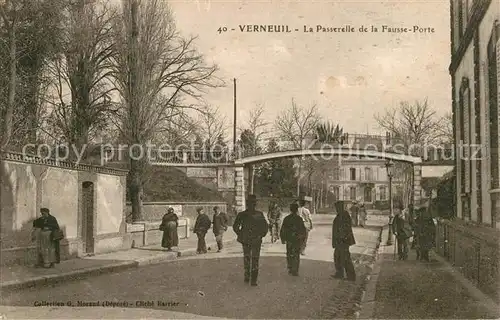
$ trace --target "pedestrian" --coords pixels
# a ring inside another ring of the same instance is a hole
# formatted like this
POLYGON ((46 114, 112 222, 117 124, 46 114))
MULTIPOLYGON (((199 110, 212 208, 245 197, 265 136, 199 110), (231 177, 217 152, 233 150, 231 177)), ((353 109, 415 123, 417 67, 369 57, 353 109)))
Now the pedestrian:
POLYGON ((237 241, 241 243, 243 248, 244 262, 244 282, 247 283, 251 281, 251 286, 256 286, 258 277, 260 253, 262 242, 262 238, 265 237, 268 231, 268 224, 262 212, 257 210, 256 211, 257 200, 255 195, 251 194, 246 200, 246 210, 238 213, 235 220, 233 227, 234 232, 237 234, 237 241))
POLYGON ((60 252, 56 248, 59 244, 59 242, 62 238, 62 231, 61 231, 56 218, 50 214, 50 210, 47 208, 41 208, 40 210, 41 216, 33 221, 32 241, 36 241, 37 257, 35 267, 41 267, 50 268, 54 267, 54 264, 60 262, 60 252))
POLYGON ((269 232, 271 236, 271 242, 273 243, 277 240, 279 239, 279 230, 281 219, 281 210, 276 200, 272 199, 269 205, 268 212, 269 232))
POLYGON ((173 208, 169 207, 166 214, 162 217, 162 222, 159 227, 159 230, 163 231, 162 242, 162 247, 167 248, 167 251, 172 251, 172 247, 178 247, 178 231, 177 233, 178 225, 178 217, 175 213, 173 208))
POLYGON ((409 239, 412 235, 412 229, 409 220, 409 214, 407 210, 402 210, 402 213, 397 213, 394 219, 393 224, 393 232, 396 237, 397 241, 397 247, 399 260, 406 260, 408 257, 408 245, 409 239))
POLYGON ((211 226, 211 222, 209 217, 205 213, 203 207, 197 207, 196 211, 197 211, 198 215, 194 226, 193 231, 198 237, 197 252, 199 254, 207 253, 207 248, 205 238, 207 232, 211 226))
POLYGON ((333 222, 332 229, 332 247, 334 250, 334 261, 336 273, 331 277, 339 279, 344 279, 344 270, 347 275, 347 279, 351 281, 356 281, 356 276, 354 266, 351 259, 349 247, 356 244, 352 229, 352 220, 344 206, 344 202, 338 201, 336 204, 336 208, 337 214, 333 222))
POLYGON ((284 218, 283 224, 280 231, 281 242, 286 245, 286 253, 288 273, 289 274, 297 277, 300 263, 300 251, 302 243, 307 231, 305 227, 302 219, 298 214, 298 206, 295 202, 290 205, 290 215, 284 218))
POLYGON ((429 251, 434 247, 435 242, 436 228, 433 220, 431 216, 429 211, 425 208, 421 208, 418 213, 416 234, 417 240, 417 247, 419 259, 421 261, 430 261, 429 255, 429 251))
POLYGON ((359 208, 356 201, 354 201, 351 207, 351 211, 352 223, 354 227, 357 227, 358 225, 359 219, 358 221, 359 208))
POLYGON ((309 233, 313 228, 312 220, 311 218, 311 214, 309 210, 306 206, 306 197, 305 197, 299 201, 300 206, 298 212, 300 217, 303 219, 304 225, 306 229, 306 235, 302 243, 301 250, 301 255, 305 255, 305 250, 307 246, 308 236, 309 238, 309 233))
POLYGON ((367 213, 366 208, 364 203, 362 203, 359 210, 359 225, 364 228, 366 223, 367 213))
POLYGON ((227 216, 224 212, 220 212, 218 207, 216 205, 213 209, 214 213, 213 218, 213 231, 217 244, 218 248, 217 252, 221 252, 223 248, 223 236, 225 231, 227 231, 228 225, 228 220, 227 216))

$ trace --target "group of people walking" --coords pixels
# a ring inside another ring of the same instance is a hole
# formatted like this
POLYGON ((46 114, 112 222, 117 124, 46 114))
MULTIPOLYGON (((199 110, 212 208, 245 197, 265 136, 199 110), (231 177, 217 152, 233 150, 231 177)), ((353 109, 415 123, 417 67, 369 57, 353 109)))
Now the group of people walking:
MULTIPOLYGON (((244 267, 244 282, 256 287, 259 270, 259 263, 262 240, 270 230, 274 228, 273 224, 279 224, 279 218, 281 214, 276 213, 277 205, 271 202, 268 223, 262 211, 256 210, 257 200, 256 195, 249 195, 246 201, 246 210, 237 214, 233 227, 234 231, 237 235, 237 241, 243 245, 244 267)), ((301 255, 305 254, 309 232, 313 227, 310 211, 305 206, 307 200, 300 200, 299 203, 293 203, 289 206, 290 214, 284 218, 279 234, 282 243, 286 245, 286 258, 288 273, 293 276, 298 276, 301 255)), ((352 228, 352 220, 344 205, 344 202, 337 202, 337 215, 333 222, 332 233, 332 246, 335 250, 334 258, 336 274, 331 277, 338 278, 344 278, 344 270, 348 280, 354 281, 356 277, 353 264, 350 256, 349 247, 355 244, 352 228)))
POLYGON ((410 204, 408 208, 399 210, 390 224, 393 232, 396 236, 398 256, 399 260, 408 260, 409 242, 411 237, 413 237, 411 248, 416 249, 417 260, 424 261, 430 261, 429 255, 429 251, 434 247, 435 243, 436 228, 433 220, 428 210, 424 207, 416 209, 410 204))
MULTIPOLYGON (((216 205, 213 209, 213 216, 212 221, 205 212, 203 207, 196 207, 197 217, 194 226, 193 231, 197 236, 198 240, 197 249, 197 254, 202 254, 208 251, 205 238, 208 230, 212 227, 217 244, 219 253, 223 248, 223 235, 226 230, 227 232, 228 224, 228 220, 227 216, 223 211, 222 213, 216 205)), ((172 247, 178 246, 178 235, 177 231, 178 227, 178 217, 175 213, 173 208, 171 206, 163 217, 159 230, 163 231, 162 243, 162 247, 167 248, 167 251, 172 251, 172 247)))

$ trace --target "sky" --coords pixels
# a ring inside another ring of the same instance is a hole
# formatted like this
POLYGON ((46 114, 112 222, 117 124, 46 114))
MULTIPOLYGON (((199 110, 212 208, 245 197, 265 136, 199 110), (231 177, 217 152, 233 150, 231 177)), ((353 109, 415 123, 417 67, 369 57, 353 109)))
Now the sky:
POLYGON ((343 126, 344 132, 377 134, 384 132, 377 124, 374 115, 383 113, 385 109, 398 106, 400 101, 413 101, 428 98, 428 102, 440 116, 451 110, 451 81, 448 71, 450 60, 449 1, 398 0, 386 1, 325 1, 198 0, 170 0, 170 4, 179 30, 183 35, 199 36, 195 43, 199 51, 204 54, 208 62, 215 62, 220 68, 219 75, 226 83, 227 87, 210 90, 205 99, 207 103, 219 107, 232 126, 233 114, 233 78, 237 78, 237 127, 243 126, 250 110, 259 104, 264 106, 267 120, 272 122, 280 112, 290 106, 292 98, 301 106, 307 107, 316 104, 324 120, 330 120, 343 126), (288 25, 294 32, 286 33, 248 33, 239 31, 239 26, 252 24, 288 25), (303 33, 304 25, 310 26, 341 27, 348 25, 356 28, 354 33, 303 33), (382 25, 394 28, 406 27, 435 28, 433 33, 416 32, 396 33, 381 32, 382 25), (371 30, 372 25, 378 28, 378 32, 359 32, 359 27, 364 26, 371 30), (225 27, 228 31, 220 33, 216 30, 225 27))

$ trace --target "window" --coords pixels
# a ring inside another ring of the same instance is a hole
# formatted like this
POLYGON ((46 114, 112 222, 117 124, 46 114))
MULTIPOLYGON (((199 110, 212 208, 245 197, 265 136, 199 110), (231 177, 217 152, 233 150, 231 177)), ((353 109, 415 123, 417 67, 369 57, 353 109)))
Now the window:
POLYGON ((334 168, 333 173, 333 180, 340 180, 340 169, 338 168, 334 168))
MULTIPOLYGON (((488 94, 489 112, 489 135, 490 139, 489 143, 491 176, 490 188, 495 189, 500 187, 499 173, 499 141, 498 137, 499 133, 498 108, 498 77, 497 60, 498 58, 496 45, 500 38, 500 25, 498 21, 495 21, 495 25, 493 29, 491 37, 488 44, 487 51, 488 77, 488 86, 489 90, 488 94)), ((492 197, 491 204, 491 213, 492 227, 496 227, 497 219, 497 206, 496 201, 492 197)))
POLYGON ((331 189, 331 191, 333 194, 334 201, 340 200, 340 187, 338 186, 332 186, 331 189))
POLYGON ((386 188, 385 186, 381 186, 379 187, 380 195, 380 200, 385 201, 383 200, 387 200, 386 188))
MULTIPOLYGON (((482 143, 481 136, 482 127, 480 102, 479 99, 474 99, 474 130, 475 140, 472 140, 472 131, 471 134, 471 166, 472 164, 476 167, 476 172, 475 176, 476 180, 475 187, 476 185, 476 206, 477 222, 482 223, 483 219, 482 212, 482 163, 481 159, 483 158, 481 147, 482 143)), ((479 43, 479 36, 476 35, 474 39, 474 46, 473 50, 474 58, 474 73, 475 95, 477 98, 479 91, 480 60, 479 43)))
POLYGON ((350 168, 350 180, 354 181, 355 179, 356 181, 356 169, 354 168, 350 168))
POLYGON ((460 90, 459 100, 460 128, 461 128, 460 137, 463 144, 462 146, 461 159, 461 180, 462 182, 461 191, 464 196, 464 202, 467 202, 467 205, 463 206, 464 210, 466 208, 468 209, 463 211, 464 218, 470 218, 470 196, 471 168, 470 153, 471 135, 469 123, 471 122, 470 98, 469 80, 467 78, 463 78, 460 90))
POLYGON ((464 8, 462 0, 459 0, 458 5, 458 25, 459 37, 462 37, 464 33, 465 26, 463 22, 465 13, 464 12, 464 8))
POLYGON ((488 70, 488 86, 489 90, 488 94, 489 106, 489 133, 490 141, 489 146, 490 152, 491 178, 490 188, 495 189, 500 187, 499 174, 499 141, 498 137, 499 133, 498 110, 498 85, 497 81, 498 77, 496 45, 500 36, 500 25, 497 20, 488 44, 487 52, 488 70))
POLYGON ((356 187, 350 187, 350 200, 356 200, 356 187))
POLYGON ((365 169, 365 180, 369 181, 373 180, 372 173, 372 172, 371 168, 367 167, 365 169))
POLYGON ((367 202, 372 202, 372 188, 367 186, 364 189, 364 201, 367 202))

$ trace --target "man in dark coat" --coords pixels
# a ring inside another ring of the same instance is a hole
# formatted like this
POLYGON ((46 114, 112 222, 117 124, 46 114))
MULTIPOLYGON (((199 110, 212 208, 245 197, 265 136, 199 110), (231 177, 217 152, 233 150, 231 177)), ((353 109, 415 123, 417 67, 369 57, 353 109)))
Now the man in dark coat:
POLYGON ((224 212, 220 212, 218 207, 216 205, 213 209, 214 213, 213 218, 213 232, 215 236, 218 248, 218 252, 220 252, 223 248, 223 235, 226 230, 227 230, 228 219, 225 213, 224 212))
POLYGON ((338 201, 335 205, 337 214, 333 222, 332 231, 332 248, 334 248, 334 261, 336 272, 333 278, 344 279, 344 270, 347 274, 347 280, 356 281, 355 269, 350 256, 349 247, 355 244, 355 240, 352 229, 352 221, 350 216, 344 207, 344 202, 338 201))
POLYGON ((435 243, 436 227, 429 211, 425 208, 421 208, 418 213, 418 217, 416 223, 416 229, 417 247, 418 259, 421 261, 430 261, 429 255, 429 251, 434 247, 435 243))
POLYGON ((255 195, 249 195, 246 201, 246 210, 238 213, 232 228, 237 235, 237 241, 241 243, 243 247, 244 261, 244 282, 247 283, 251 281, 252 286, 257 286, 260 253, 262 242, 262 238, 265 237, 268 231, 268 224, 262 212, 255 209, 257 200, 255 195))
POLYGON ((288 274, 295 276, 298 276, 298 272, 300 263, 300 249, 307 232, 302 219, 298 214, 298 206, 295 202, 290 205, 290 210, 291 214, 284 219, 280 232, 280 237, 283 244, 286 244, 286 251, 288 274))
POLYGON ((406 260, 408 257, 408 244, 409 240, 412 235, 412 229, 409 220, 409 212, 402 212, 395 215, 393 222, 393 232, 396 237, 397 241, 397 247, 399 260, 406 260))
POLYGON ((207 250, 205 238, 207 232, 210 228, 211 226, 211 222, 209 217, 204 213, 204 209, 201 207, 199 207, 195 210, 197 210, 198 214, 193 230, 193 232, 197 235, 198 239, 197 252, 198 254, 207 253, 207 250))
MULTIPOLYGON (((50 210, 47 208, 41 208, 40 212, 42 216, 38 218, 33 221, 33 228, 37 228, 46 231, 50 231, 50 245, 46 245, 53 247, 48 249, 53 251, 54 255, 49 257, 49 267, 54 267, 54 263, 60 263, 60 241, 62 238, 62 233, 56 218, 50 214, 50 210)), ((44 257, 39 251, 37 254, 37 261, 36 266, 44 266, 44 257)))

